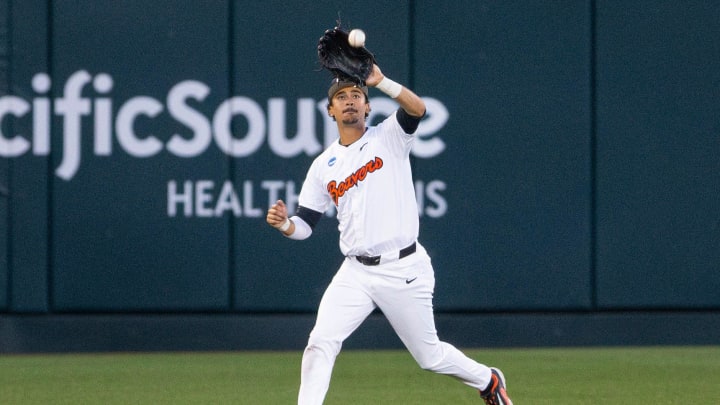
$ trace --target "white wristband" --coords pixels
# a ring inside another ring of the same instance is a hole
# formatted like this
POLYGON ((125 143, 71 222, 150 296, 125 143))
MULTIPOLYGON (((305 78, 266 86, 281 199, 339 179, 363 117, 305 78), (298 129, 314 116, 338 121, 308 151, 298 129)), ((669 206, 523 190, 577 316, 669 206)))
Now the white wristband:
POLYGON ((289 229, 291 225, 291 222, 288 217, 286 220, 279 228, 277 228, 280 232, 284 233, 289 229))
POLYGON ((398 97, 402 90, 402 85, 392 80, 385 76, 375 87, 389 96, 394 99, 398 97))

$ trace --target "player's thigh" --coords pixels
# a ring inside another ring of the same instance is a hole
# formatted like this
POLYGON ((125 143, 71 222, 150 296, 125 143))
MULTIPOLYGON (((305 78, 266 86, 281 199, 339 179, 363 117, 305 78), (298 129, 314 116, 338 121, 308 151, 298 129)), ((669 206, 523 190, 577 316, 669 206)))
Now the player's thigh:
POLYGON ((374 302, 366 292, 362 278, 358 276, 348 264, 344 263, 329 285, 322 297, 318 310, 316 323, 310 337, 336 340, 342 342, 360 325, 375 308, 374 302))
POLYGON ((376 299, 380 308, 396 333, 408 349, 416 358, 425 356, 428 350, 433 350, 439 341, 434 321, 433 298, 435 280, 431 265, 422 261, 418 261, 416 271, 407 274, 416 274, 409 278, 400 280, 389 286, 387 291, 381 297, 376 299))

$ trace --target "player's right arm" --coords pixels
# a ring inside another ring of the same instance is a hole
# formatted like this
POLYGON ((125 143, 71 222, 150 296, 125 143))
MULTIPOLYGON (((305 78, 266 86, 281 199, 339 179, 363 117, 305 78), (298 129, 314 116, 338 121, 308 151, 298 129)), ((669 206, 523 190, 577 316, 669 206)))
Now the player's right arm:
POLYGON ((315 226, 322 217, 322 213, 307 208, 299 205, 296 215, 290 218, 288 216, 286 204, 281 200, 279 200, 270 207, 267 214, 266 221, 273 227, 277 229, 284 235, 292 239, 301 240, 308 238, 312 233, 315 226))
POLYGON ((292 235, 295 231, 295 225, 288 217, 287 208, 283 200, 277 200, 277 202, 271 206, 268 210, 266 218, 267 223, 278 230, 285 235, 288 236, 292 235))

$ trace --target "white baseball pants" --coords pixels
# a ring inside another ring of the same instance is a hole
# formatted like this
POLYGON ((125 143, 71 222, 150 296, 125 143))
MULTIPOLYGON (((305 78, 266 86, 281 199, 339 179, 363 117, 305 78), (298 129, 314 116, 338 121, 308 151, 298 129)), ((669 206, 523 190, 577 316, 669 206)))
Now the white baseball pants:
POLYGON ((353 258, 346 258, 325 292, 319 306, 317 318, 302 359, 301 382, 298 400, 299 405, 322 405, 328 389, 335 360, 341 349, 343 341, 352 334, 375 308, 379 308, 418 364, 423 369, 452 376, 471 387, 480 390, 486 388, 492 376, 489 368, 469 358, 453 346, 439 340, 435 327, 432 301, 435 281, 431 261, 424 248, 418 244, 416 253, 399 260, 395 260, 375 266, 365 266, 353 258))

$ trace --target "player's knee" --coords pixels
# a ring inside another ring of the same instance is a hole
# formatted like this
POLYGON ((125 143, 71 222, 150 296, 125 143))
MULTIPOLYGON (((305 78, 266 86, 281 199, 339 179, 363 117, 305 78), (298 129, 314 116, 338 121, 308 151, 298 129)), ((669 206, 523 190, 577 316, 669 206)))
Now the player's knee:
POLYGON ((337 341, 338 340, 324 339, 315 337, 311 337, 308 342, 305 351, 306 355, 321 355, 325 357, 330 360, 334 360, 334 359, 339 353, 341 349, 341 342, 337 341))
POLYGON ((436 371, 438 366, 442 361, 442 357, 436 355, 432 354, 426 354, 414 356, 415 360, 420 368, 427 371, 436 371))
POLYGON ((437 372, 443 361, 444 357, 444 353, 441 346, 437 345, 427 346, 425 350, 412 352, 413 357, 420 368, 427 371, 437 372))
POLYGON ((436 363, 424 363, 418 362, 419 367, 423 370, 425 371, 434 372, 436 373, 440 371, 439 367, 439 363, 435 362, 436 363))

